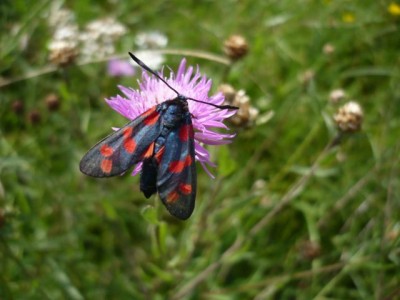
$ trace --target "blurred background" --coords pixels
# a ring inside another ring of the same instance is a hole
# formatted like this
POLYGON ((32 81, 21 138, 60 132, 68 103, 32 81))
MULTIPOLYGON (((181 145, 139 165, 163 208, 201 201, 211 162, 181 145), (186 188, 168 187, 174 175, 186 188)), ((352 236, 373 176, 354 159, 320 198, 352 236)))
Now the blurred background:
POLYGON ((400 166, 399 161, 400 137, 400 1, 297 1, 293 0, 221 1, 45 1, 1 0, 0 8, 0 299, 364 299, 400 299, 400 166), (198 166, 198 189, 195 212, 188 221, 180 221, 170 216, 157 197, 145 199, 139 189, 139 177, 126 175, 105 180, 87 177, 79 172, 79 162, 85 152, 99 140, 128 121, 108 107, 104 99, 119 94, 118 85, 137 88, 142 71, 129 63, 128 51, 132 51, 154 69, 176 70, 183 57, 213 81, 213 93, 220 91, 226 95, 226 101, 240 107, 238 114, 225 123, 238 136, 228 145, 208 148, 217 167, 209 170, 217 177, 213 180, 198 166))

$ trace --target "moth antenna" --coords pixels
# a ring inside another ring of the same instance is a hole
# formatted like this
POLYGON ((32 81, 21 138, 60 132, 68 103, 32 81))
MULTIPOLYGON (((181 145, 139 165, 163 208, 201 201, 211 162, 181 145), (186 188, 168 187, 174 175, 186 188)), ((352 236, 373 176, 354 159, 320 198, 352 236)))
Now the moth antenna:
POLYGON ((129 54, 134 61, 141 67, 155 76, 164 83, 179 96, 180 94, 180 93, 168 84, 165 80, 149 67, 145 64, 138 58, 133 54, 130 51, 129 54))
POLYGON ((195 99, 187 97, 185 97, 189 100, 205 104, 210 105, 217 108, 222 109, 237 109, 235 110, 239 109, 239 107, 228 105, 218 105, 211 103, 195 99))
POLYGON ((134 53, 129 52, 130 57, 141 67, 155 76, 164 83, 179 96, 181 96, 189 100, 213 106, 214 107, 221 109, 239 109, 238 107, 229 105, 217 105, 207 102, 184 96, 182 96, 179 92, 169 85, 166 81, 154 71, 133 54, 134 53))

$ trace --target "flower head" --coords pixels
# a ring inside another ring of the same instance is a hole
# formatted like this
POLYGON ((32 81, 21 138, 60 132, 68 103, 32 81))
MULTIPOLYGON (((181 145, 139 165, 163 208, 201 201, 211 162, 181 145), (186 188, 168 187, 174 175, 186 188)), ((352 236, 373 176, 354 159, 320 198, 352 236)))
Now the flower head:
POLYGON ((338 103, 347 96, 344 90, 342 89, 335 89, 334 91, 333 89, 329 95, 329 100, 334 104, 338 103))
POLYGON ((330 55, 334 53, 335 51, 335 46, 330 43, 326 43, 323 47, 323 49, 322 50, 325 55, 330 55))
POLYGON ((355 132, 360 130, 362 125, 363 117, 363 112, 361 107, 356 101, 351 101, 346 103, 346 104, 339 108, 338 112, 334 115, 334 119, 339 129, 343 132, 355 132))
POLYGON ((11 107, 12 107, 13 112, 18 115, 22 115, 25 109, 24 102, 23 102, 20 100, 14 100, 11 107))
POLYGON ((391 2, 389 6, 388 7, 388 11, 391 15, 396 16, 400 16, 400 5, 394 2, 391 2))
POLYGON ((108 62, 107 69, 107 71, 110 76, 133 76, 135 73, 135 69, 133 65, 127 60, 115 59, 113 59, 108 62))
POLYGON ((243 36, 239 35, 231 35, 229 38, 224 41, 224 51, 227 56, 234 61, 239 59, 243 57, 248 53, 249 49, 249 47, 247 41, 243 36))
MULTIPOLYGON (((219 109, 207 104, 188 100, 188 104, 189 110, 192 116, 192 121, 195 132, 195 154, 196 158, 202 165, 208 174, 212 176, 205 167, 206 164, 214 166, 210 159, 209 153, 203 146, 203 144, 214 145, 218 145, 230 143, 234 135, 214 131, 213 128, 218 128, 229 129, 223 124, 223 120, 235 114, 236 110, 219 109)), ((176 98, 176 93, 154 76, 150 76, 144 71, 142 75, 142 80, 139 84, 139 90, 120 86, 119 87, 124 96, 118 95, 105 100, 116 111, 127 118, 133 120, 152 107, 170 99, 176 98)), ((183 95, 195 99, 216 105, 221 105, 224 101, 224 97, 222 93, 218 93, 212 96, 208 95, 212 84, 211 80, 200 74, 199 69, 194 70, 192 66, 186 67, 186 60, 182 59, 176 75, 172 71, 169 78, 164 77, 162 70, 159 74, 162 77, 175 89, 183 95)), ((132 175, 137 174, 142 167, 139 163, 132 175)))
POLYGON ((255 107, 250 104, 250 98, 243 89, 238 91, 228 84, 223 84, 219 86, 219 90, 224 94, 225 98, 225 102, 230 104, 239 108, 236 115, 232 116, 229 120, 233 125, 240 127, 248 127, 254 125, 257 118, 259 114, 259 110, 255 107))
POLYGON ((98 19, 94 20, 87 24, 84 31, 80 32, 79 38, 81 43, 81 48, 80 50, 82 58, 85 61, 104 57, 115 53, 115 43, 127 32, 127 28, 124 25, 113 18, 107 17, 108 18, 98 19))
POLYGON ((58 95, 54 93, 51 93, 47 95, 44 100, 45 100, 46 105, 49 111, 56 111, 59 109, 60 105, 60 100, 58 95))
POLYGON ((354 14, 350 12, 345 12, 342 16, 342 21, 345 23, 354 23, 356 18, 354 14))
POLYGON ((48 45, 49 55, 49 60, 54 64, 58 66, 66 66, 74 63, 79 54, 79 45, 78 41, 79 37, 79 30, 75 20, 75 16, 73 12, 69 10, 58 7, 56 2, 51 9, 48 19, 48 23, 53 32, 52 37, 48 45))
POLYGON ((135 37, 135 42, 138 47, 142 49, 164 48, 167 46, 168 42, 168 38, 163 33, 156 31, 152 31, 148 32, 144 32, 137 34, 136 39, 135 37))

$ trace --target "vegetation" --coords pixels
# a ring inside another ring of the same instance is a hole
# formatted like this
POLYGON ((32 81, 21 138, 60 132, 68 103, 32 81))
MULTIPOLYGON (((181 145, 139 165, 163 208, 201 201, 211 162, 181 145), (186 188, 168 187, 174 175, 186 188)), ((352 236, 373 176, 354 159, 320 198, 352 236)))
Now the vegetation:
POLYGON ((364 1, 178 1, 50 1, 3 0, 0 5, 0 103, 0 299, 390 299, 400 299, 400 55, 400 2, 364 1), (198 189, 195 211, 188 221, 180 221, 170 216, 157 197, 146 199, 140 191, 138 178, 127 175, 104 180, 87 177, 79 172, 79 161, 87 150, 111 131, 111 127, 122 125, 127 121, 108 107, 103 99, 119 94, 118 85, 136 87, 141 71, 136 68, 136 76, 112 77, 107 72, 107 61, 114 56, 129 59, 128 50, 135 53, 146 48, 137 41, 137 35, 157 31, 168 38, 168 45, 149 50, 147 63, 156 55, 163 54, 164 64, 175 71, 183 57, 213 80, 214 92, 222 84, 230 84, 235 91, 244 90, 250 100, 252 115, 242 106, 242 111, 250 120, 242 119, 228 125, 237 135, 232 144, 210 148, 212 159, 218 166, 210 170, 217 177, 213 180, 198 165, 198 189), (71 52, 54 53, 55 31, 73 23, 81 33, 91 21, 109 17, 116 20, 125 27, 99 44, 73 36, 68 40, 71 52), (223 50, 225 41, 234 34, 243 37, 248 44, 236 59, 229 59, 223 50), (342 108, 351 99, 363 108, 356 117, 342 108), (76 19, 66 21, 56 14, 63 8, 73 13, 76 19), (349 129, 347 122, 359 122, 349 129))

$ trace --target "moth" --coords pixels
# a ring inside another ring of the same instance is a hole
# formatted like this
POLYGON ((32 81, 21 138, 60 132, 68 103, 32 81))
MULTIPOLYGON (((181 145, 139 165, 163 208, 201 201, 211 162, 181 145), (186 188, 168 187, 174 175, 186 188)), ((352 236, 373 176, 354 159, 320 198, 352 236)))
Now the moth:
POLYGON ((176 97, 165 101, 152 107, 124 126, 103 139, 90 149, 84 156, 80 162, 80 171, 87 175, 100 178, 121 175, 136 164, 142 161, 142 169, 140 179, 140 189, 147 198, 157 193, 170 214, 182 220, 188 219, 194 210, 197 185, 197 177, 195 161, 194 129, 192 123, 192 116, 188 107, 188 100, 207 104, 220 109, 238 109, 237 107, 226 105, 217 105, 187 97, 180 93, 168 84, 169 83, 151 69, 133 54, 128 52, 132 59, 142 68, 153 75, 176 93, 176 97))

